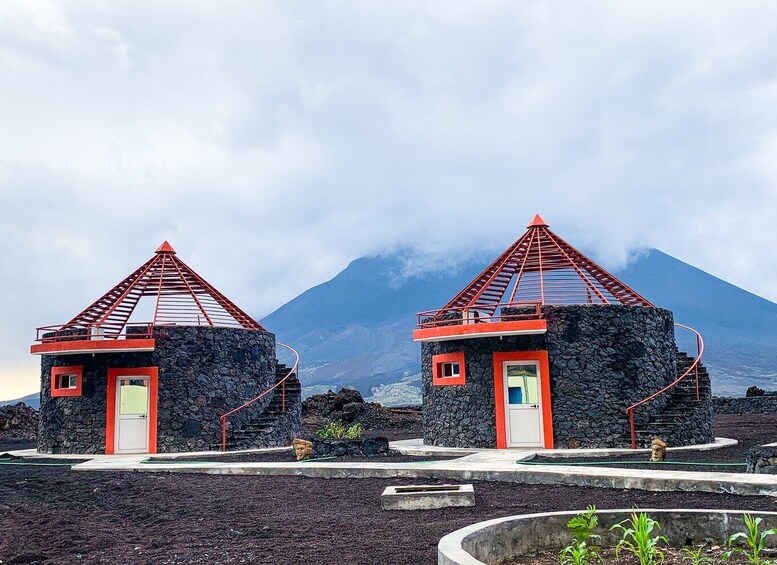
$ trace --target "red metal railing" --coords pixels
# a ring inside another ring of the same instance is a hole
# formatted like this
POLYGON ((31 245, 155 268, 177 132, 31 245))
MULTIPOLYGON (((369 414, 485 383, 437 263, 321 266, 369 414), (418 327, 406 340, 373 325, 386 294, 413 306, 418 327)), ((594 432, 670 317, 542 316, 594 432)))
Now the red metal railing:
POLYGON ((704 343, 701 334, 692 328, 682 324, 675 323, 674 326, 688 330, 695 335, 697 350, 697 354, 696 358, 689 368, 679 377, 667 386, 634 404, 625 409, 629 419, 631 439, 631 449, 637 448, 637 442, 634 417, 634 409, 654 399, 672 388, 691 374, 694 373, 695 377, 696 401, 700 400, 699 383, 699 369, 704 349, 704 343))
POLYGON ((120 327, 115 327, 108 325, 53 325, 36 328, 36 342, 47 343, 65 341, 83 341, 129 339, 146 339, 152 336, 153 323, 147 322, 139 322, 120 327))
POLYGON ((428 328, 442 326, 497 322, 502 321, 512 321, 528 319, 542 319, 541 302, 508 302, 506 303, 490 304, 481 308, 476 306, 458 307, 451 307, 435 310, 424 311, 417 314, 417 328, 428 328), (533 309, 532 311, 501 314, 501 308, 516 308, 533 309))
POLYGON ((290 377, 298 372, 300 358, 298 352, 289 346, 276 341, 276 345, 288 349, 295 357, 295 361, 292 367, 284 377, 263 393, 221 416, 220 418, 222 426, 222 451, 226 451, 227 433, 227 418, 239 411, 253 404, 266 396, 275 389, 280 386, 281 390, 281 395, 282 411, 285 412, 286 399, 285 396, 285 383, 290 377))

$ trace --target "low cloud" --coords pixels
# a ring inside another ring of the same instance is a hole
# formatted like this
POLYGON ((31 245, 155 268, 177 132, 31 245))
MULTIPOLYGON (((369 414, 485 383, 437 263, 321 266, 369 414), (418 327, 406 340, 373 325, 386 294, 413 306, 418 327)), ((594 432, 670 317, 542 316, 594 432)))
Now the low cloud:
POLYGON ((534 213, 541 212, 558 234, 613 266, 623 264, 636 249, 656 247, 770 299, 777 299, 776 203, 777 95, 777 8, 773 3, 597 3, 573 4, 490 2, 319 3, 302 8, 286 3, 117 4, 21 2, 0 5, 0 208, 4 214, 0 227, 0 399, 36 388, 36 361, 26 354, 36 326, 65 321, 148 258, 163 239, 169 239, 183 259, 242 307, 260 317, 311 286, 331 277, 356 256, 404 247, 437 257, 467 256, 482 248, 502 249, 519 236, 534 213))

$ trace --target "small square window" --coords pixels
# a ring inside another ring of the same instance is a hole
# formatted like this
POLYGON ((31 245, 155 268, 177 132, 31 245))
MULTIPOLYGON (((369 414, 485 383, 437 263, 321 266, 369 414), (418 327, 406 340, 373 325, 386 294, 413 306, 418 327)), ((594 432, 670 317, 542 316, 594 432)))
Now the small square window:
POLYGON ((83 367, 79 366, 71 366, 69 367, 53 367, 51 370, 51 397, 77 396, 81 396, 83 367))
POLYGON ((460 377, 460 367, 459 363, 455 362, 449 363, 440 363, 440 378, 456 378, 460 377))
POLYGON ((464 385, 466 381, 464 357, 464 353, 458 353, 435 355, 432 359, 432 384, 436 386, 439 385, 464 385))
POLYGON ((78 377, 74 374, 57 374, 56 379, 55 388, 59 390, 63 390, 76 389, 78 377))

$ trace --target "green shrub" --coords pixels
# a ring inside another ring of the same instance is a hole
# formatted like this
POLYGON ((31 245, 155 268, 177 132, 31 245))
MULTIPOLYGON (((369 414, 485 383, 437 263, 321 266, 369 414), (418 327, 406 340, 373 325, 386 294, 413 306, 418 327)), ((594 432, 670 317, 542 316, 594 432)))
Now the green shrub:
POLYGON ((358 423, 346 427, 344 423, 338 420, 333 420, 326 423, 324 427, 316 431, 316 435, 323 439, 358 439, 362 436, 363 430, 363 426, 358 423))

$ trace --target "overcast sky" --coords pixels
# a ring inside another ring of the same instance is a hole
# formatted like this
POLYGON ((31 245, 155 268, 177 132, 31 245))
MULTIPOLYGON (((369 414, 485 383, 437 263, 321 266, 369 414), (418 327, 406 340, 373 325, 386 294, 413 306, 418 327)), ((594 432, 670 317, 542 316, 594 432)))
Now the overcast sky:
POLYGON ((520 235, 534 212, 541 212, 558 234, 615 267, 641 247, 653 246, 767 298, 777 300, 777 9, 775 2, 387 2, 45 2, 5 0, 0 7, 0 396, 10 398, 37 390, 39 361, 28 354, 36 326, 66 321, 151 256, 161 240, 169 239, 183 259, 242 307, 260 318, 309 287, 329 279, 356 257, 409 245, 433 256, 461 256, 482 247, 505 247, 520 235))

